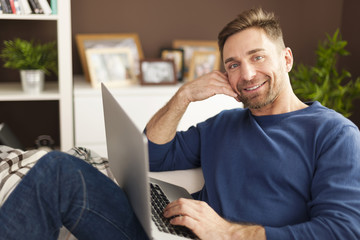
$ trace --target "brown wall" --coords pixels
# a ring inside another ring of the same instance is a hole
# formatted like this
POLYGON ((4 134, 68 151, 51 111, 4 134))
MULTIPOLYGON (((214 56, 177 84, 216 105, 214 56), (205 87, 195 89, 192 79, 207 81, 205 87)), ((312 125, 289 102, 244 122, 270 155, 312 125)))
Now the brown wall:
MULTIPOLYGON (((225 24, 231 20, 242 11, 254 7, 260 6, 267 10, 274 11, 280 18, 286 44, 292 49, 296 63, 312 64, 315 60, 314 52, 320 40, 324 39, 326 33, 333 34, 338 27, 342 31, 344 39, 349 41, 348 49, 353 55, 341 60, 341 66, 346 68, 356 76, 360 76, 359 60, 360 54, 360 33, 357 18, 360 7, 360 0, 295 0, 291 1, 281 0, 226 0, 222 1, 216 0, 184 0, 180 1, 168 0, 135 0, 131 1, 119 0, 104 0, 100 7, 99 0, 77 0, 72 2, 72 20, 73 34, 82 33, 118 33, 135 32, 139 34, 145 57, 150 58, 157 57, 162 47, 170 47, 173 39, 204 40, 216 40, 217 34, 225 24)), ((75 74, 81 74, 82 71, 75 43, 73 55, 75 74)), ((359 104, 351 119, 360 127, 360 105, 359 104)))
MULTIPOLYGON (((161 47, 169 47, 174 39, 205 40, 216 40, 217 34, 225 24, 231 20, 242 11, 252 7, 261 6, 265 9, 275 11, 280 18, 284 32, 285 40, 288 46, 292 48, 296 62, 312 63, 314 59, 314 51, 319 40, 324 38, 326 32, 332 33, 341 26, 341 21, 343 5, 343 0, 307 0, 297 1, 275 0, 255 0, 251 1, 243 0, 184 0, 180 1, 168 0, 135 0, 131 1, 117 0, 104 0, 100 5, 98 0, 77 0, 72 2, 72 20, 73 34, 82 33, 118 33, 135 32, 139 34, 145 57, 157 57, 161 47)), ((74 73, 77 74, 82 72, 77 51, 75 46, 74 57, 74 73)))

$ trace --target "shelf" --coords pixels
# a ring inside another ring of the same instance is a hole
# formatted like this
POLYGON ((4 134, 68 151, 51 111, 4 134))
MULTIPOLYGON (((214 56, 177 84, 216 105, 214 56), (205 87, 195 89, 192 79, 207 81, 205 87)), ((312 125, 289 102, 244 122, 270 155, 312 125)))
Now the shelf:
POLYGON ((35 14, 22 15, 16 14, 0 14, 0 20, 48 20, 53 21, 58 20, 58 16, 56 15, 35 14))
POLYGON ((0 83, 0 101, 47 101, 58 100, 60 99, 60 95, 58 89, 58 85, 57 81, 52 83, 45 83, 45 88, 43 92, 39 94, 28 94, 24 92, 23 91, 20 83, 0 83))
MULTIPOLYGON (((173 85, 148 85, 144 86, 137 83, 132 85, 120 87, 115 87, 107 86, 111 91, 116 94, 120 94, 124 96, 129 95, 147 95, 152 94, 150 95, 156 94, 160 95, 172 93, 172 94, 176 92, 179 87, 181 87, 182 83, 180 83, 173 85)), ((79 94, 83 96, 96 94, 101 95, 101 87, 93 88, 90 83, 86 81, 84 76, 80 75, 74 75, 74 94, 79 94)))

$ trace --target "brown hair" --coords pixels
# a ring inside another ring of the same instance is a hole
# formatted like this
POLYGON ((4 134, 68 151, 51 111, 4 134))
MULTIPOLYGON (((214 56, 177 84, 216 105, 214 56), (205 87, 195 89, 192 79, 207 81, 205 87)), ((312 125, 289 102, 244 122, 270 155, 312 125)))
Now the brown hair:
POLYGON ((285 47, 283 39, 282 31, 278 20, 272 12, 266 12, 260 8, 255 8, 257 9, 252 9, 244 12, 239 15, 232 21, 226 25, 218 35, 218 44, 221 55, 221 58, 223 58, 223 50, 226 40, 232 35, 239 32, 252 27, 263 29, 269 38, 273 40, 278 42, 280 47, 285 47))

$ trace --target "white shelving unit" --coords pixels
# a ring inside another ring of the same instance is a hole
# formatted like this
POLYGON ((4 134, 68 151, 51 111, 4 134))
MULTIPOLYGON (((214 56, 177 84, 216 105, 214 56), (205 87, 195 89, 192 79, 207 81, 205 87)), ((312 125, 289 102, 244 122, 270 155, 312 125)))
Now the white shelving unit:
POLYGON ((45 89, 42 93, 35 95, 25 94, 22 90, 20 83, 0 83, 0 101, 59 101, 60 133, 60 150, 67 150, 74 146, 73 113, 72 93, 73 89, 72 58, 71 33, 71 4, 70 0, 58 0, 58 11, 57 15, 45 15, 35 14, 27 15, 5 14, 0 14, 0 25, 2 20, 6 20, 41 21, 56 21, 57 25, 58 62, 59 66, 59 71, 58 82, 52 83, 45 82, 45 89))

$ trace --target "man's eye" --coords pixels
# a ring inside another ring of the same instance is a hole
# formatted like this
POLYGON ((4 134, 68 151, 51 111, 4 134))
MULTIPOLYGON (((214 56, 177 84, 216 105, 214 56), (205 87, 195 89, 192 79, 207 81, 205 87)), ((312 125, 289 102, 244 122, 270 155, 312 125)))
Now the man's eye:
POLYGON ((233 69, 237 67, 239 65, 237 64, 230 64, 229 67, 229 69, 233 69))
POLYGON ((258 61, 264 58, 261 56, 257 56, 253 59, 255 59, 255 61, 258 61))

